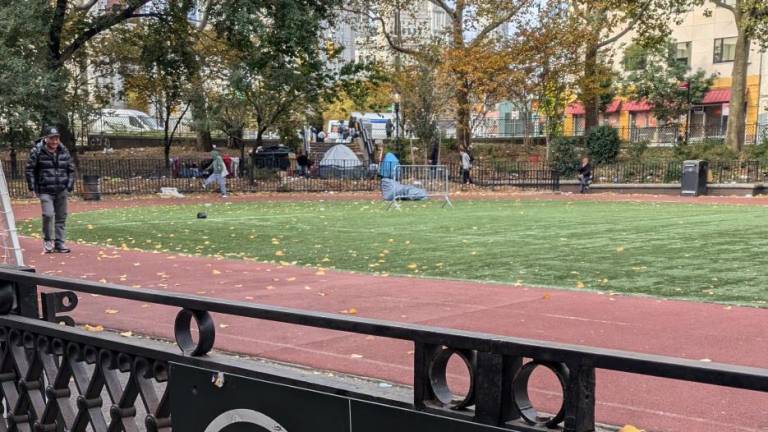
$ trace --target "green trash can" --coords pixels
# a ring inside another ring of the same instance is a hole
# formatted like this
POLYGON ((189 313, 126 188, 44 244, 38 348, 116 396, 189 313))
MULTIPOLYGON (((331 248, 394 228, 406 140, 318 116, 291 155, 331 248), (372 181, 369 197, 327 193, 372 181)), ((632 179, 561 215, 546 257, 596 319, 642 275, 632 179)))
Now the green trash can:
POLYGON ((101 196, 100 183, 100 176, 96 175, 83 175, 83 200, 100 200, 101 196))

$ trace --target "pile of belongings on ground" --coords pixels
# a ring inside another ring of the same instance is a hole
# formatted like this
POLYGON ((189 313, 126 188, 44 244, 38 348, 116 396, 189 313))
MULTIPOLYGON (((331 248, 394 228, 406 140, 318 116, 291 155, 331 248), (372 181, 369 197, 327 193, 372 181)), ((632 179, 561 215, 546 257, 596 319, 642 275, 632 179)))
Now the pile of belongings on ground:
POLYGON ((427 199, 427 194, 426 190, 415 186, 405 185, 398 182, 398 171, 399 161, 395 155, 391 152, 386 154, 381 164, 379 172, 381 179, 381 186, 382 196, 385 201, 392 201, 396 199, 403 200, 423 200, 427 199))

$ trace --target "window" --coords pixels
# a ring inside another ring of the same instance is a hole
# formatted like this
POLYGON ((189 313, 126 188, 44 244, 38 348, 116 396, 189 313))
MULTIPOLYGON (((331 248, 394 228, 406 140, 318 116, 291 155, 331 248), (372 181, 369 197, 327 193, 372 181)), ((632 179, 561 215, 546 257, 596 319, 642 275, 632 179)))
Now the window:
POLYGON ((720 38, 714 40, 714 51, 713 62, 718 63, 734 61, 735 55, 736 37, 732 37, 730 38, 720 38))
POLYGON ((676 44, 676 61, 681 64, 688 66, 690 66, 691 56, 691 50, 692 42, 681 42, 676 44))

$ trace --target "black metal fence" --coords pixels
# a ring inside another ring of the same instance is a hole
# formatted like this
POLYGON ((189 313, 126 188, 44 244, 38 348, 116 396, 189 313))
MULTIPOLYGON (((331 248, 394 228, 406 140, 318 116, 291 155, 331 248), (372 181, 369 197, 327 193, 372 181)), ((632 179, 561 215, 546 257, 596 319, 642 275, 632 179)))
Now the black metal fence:
POLYGON ((0 419, 0 431, 220 431, 237 422, 251 423, 271 431, 317 430, 317 424, 324 424, 323 430, 352 430, 347 422, 355 422, 355 429, 376 432, 397 430, 486 432, 501 427, 511 431, 554 430, 577 432, 594 432, 597 391, 596 369, 608 370, 758 391, 768 393, 768 369, 731 365, 542 341, 229 301, 31 273, 18 268, 0 266, 0 395, 8 411, 0 419), (216 328, 212 314, 250 318, 409 341, 414 345, 413 375, 414 383, 410 401, 392 399, 381 391, 368 393, 311 382, 297 374, 265 374, 255 362, 213 354, 216 328), (97 301, 95 297, 129 300, 178 308, 174 326, 176 346, 89 332, 76 327, 71 314, 80 300, 97 301), (551 414, 540 413, 529 397, 529 378, 539 368, 549 369, 559 380, 563 404, 551 414), (452 357, 466 364, 471 384, 465 395, 454 394, 448 385, 447 366, 452 357), (39 285, 65 291, 38 293, 39 285))
MULTIPOLYGON (((376 191, 380 189, 377 165, 367 166, 357 161, 341 160, 326 161, 304 169, 296 164, 295 160, 286 157, 272 160, 247 161, 230 165, 233 174, 227 179, 227 189, 237 192, 271 192, 376 191)), ((190 159, 174 160, 167 168, 164 159, 80 159, 78 176, 99 176, 100 194, 150 194, 159 192, 161 187, 176 187, 180 193, 203 192, 202 182, 206 175, 204 171, 211 159, 190 159)), ((557 190, 559 186, 559 176, 543 164, 531 165, 509 163, 511 164, 476 164, 473 174, 475 184, 488 187, 511 187, 531 189, 557 190)), ((20 160, 14 166, 7 160, 2 162, 12 198, 29 196, 24 175, 25 162, 20 160)), ((459 184, 462 179, 459 163, 450 163, 449 167, 450 181, 459 184)), ((77 181, 76 188, 78 193, 84 193, 83 182, 77 181)))
MULTIPOLYGON (((593 175, 593 182, 598 183, 632 184, 637 183, 679 183, 682 173, 682 165, 681 161, 663 160, 638 163, 628 162, 596 166, 593 175)), ((761 183, 765 181, 768 170, 768 166, 760 161, 711 161, 709 165, 709 175, 708 182, 714 184, 755 183, 761 183)))
MULTIPOLYGON (((275 165, 248 162, 242 165, 230 165, 233 173, 227 180, 227 190, 238 192, 320 192, 325 191, 370 192, 380 190, 377 165, 366 166, 358 162, 345 160, 327 161, 322 167, 318 164, 306 169, 297 166, 293 159, 278 160, 275 165)), ((204 170, 211 160, 199 159, 175 160, 168 169, 162 159, 80 159, 79 176, 99 176, 100 194, 151 194, 159 192, 161 187, 176 187, 180 193, 203 192, 202 182, 206 175, 204 170)), ((472 181, 477 187, 492 188, 510 188, 536 190, 559 190, 561 180, 571 179, 562 176, 547 163, 474 161, 471 173, 472 181)), ((662 160, 641 162, 626 162, 594 166, 593 183, 633 184, 638 183, 678 183, 682 173, 682 162, 677 160, 662 160)), ((714 161, 709 163, 709 184, 765 183, 768 165, 760 161, 714 161)), ((24 171, 24 161, 18 161, 14 168, 8 160, 2 162, 12 198, 28 197, 24 171)), ((446 165, 449 173, 449 180, 454 187, 459 187, 463 180, 460 163, 453 161, 446 165)), ((76 188, 78 193, 84 193, 83 181, 77 181, 76 188)))

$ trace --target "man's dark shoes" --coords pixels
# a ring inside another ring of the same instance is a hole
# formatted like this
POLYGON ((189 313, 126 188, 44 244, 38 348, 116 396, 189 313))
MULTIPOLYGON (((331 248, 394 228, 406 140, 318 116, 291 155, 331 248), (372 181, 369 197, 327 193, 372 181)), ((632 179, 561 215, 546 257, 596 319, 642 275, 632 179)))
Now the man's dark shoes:
POLYGON ((53 251, 56 253, 70 253, 71 251, 70 249, 62 246, 56 246, 53 251))

